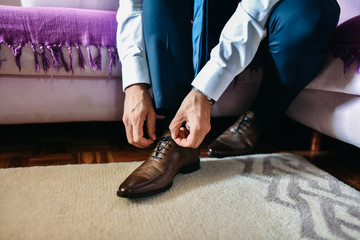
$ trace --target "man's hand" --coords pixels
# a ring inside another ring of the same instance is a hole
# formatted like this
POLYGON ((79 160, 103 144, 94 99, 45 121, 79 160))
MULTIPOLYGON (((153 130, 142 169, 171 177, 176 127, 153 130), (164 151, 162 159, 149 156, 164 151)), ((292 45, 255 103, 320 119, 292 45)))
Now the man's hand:
POLYGON ((144 148, 150 146, 156 138, 155 132, 155 128, 156 116, 154 107, 149 93, 147 88, 145 84, 137 84, 129 86, 125 90, 125 95, 123 121, 125 126, 127 138, 129 143, 137 147, 144 148), (150 138, 145 138, 143 129, 145 121, 147 128, 147 133, 150 138))
POLYGON ((169 127, 171 132, 171 135, 174 140, 179 146, 186 147, 197 148, 202 142, 206 135, 210 130, 210 120, 211 106, 212 106, 205 96, 193 90, 186 96, 180 107, 171 123, 169 127))

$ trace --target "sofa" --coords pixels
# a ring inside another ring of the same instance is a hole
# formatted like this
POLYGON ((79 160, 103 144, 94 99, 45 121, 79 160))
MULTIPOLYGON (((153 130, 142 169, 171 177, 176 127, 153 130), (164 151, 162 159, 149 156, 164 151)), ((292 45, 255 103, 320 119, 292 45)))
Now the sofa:
MULTIPOLYGON (((116 12, 119 2, 115 0, 98 1, 70 0, 59 1, 21 0, 22 7, 0 6, 0 14, 2 18, 0 32, 0 124, 13 124, 36 123, 94 121, 120 121, 122 116, 124 95, 121 83, 121 66, 116 50, 116 12), (20 42, 19 31, 25 33, 27 39, 36 38, 36 34, 41 35, 41 42, 20 42), (72 42, 67 38, 75 34, 81 42, 72 42), (68 40, 67 44, 60 37, 68 40), (104 32, 99 35, 99 29, 104 32), (32 21, 28 20, 29 15, 32 21), (18 28, 14 29, 15 24, 18 28)), ((338 0, 341 10, 339 24, 328 59, 320 73, 294 100, 287 111, 287 115, 294 120, 324 134, 360 148, 360 129, 358 125, 360 117, 360 36, 352 33, 360 28, 360 1, 346 0, 338 0)), ((249 68, 236 77, 222 96, 212 109, 212 117, 235 116, 247 109, 256 96, 262 77, 261 69, 254 70, 249 68)))

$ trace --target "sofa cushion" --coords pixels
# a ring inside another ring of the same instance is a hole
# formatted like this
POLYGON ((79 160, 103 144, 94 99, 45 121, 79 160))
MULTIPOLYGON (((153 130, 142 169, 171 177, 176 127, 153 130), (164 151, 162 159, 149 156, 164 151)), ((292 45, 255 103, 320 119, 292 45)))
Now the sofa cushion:
POLYGON ((316 90, 304 89, 291 104, 287 111, 288 116, 297 121, 322 133, 345 142, 351 144, 360 148, 360 130, 359 126, 360 112, 360 97, 355 95, 316 90))
POLYGON ((360 14, 359 16, 352 18, 341 24, 337 27, 330 51, 329 58, 322 70, 318 75, 306 88, 333 92, 337 92, 356 95, 360 96, 360 32, 357 30, 360 29, 360 14))
POLYGON ((346 21, 356 16, 360 15, 360 1, 356 0, 337 0, 338 3, 341 9, 340 15, 339 24, 341 24, 346 21))

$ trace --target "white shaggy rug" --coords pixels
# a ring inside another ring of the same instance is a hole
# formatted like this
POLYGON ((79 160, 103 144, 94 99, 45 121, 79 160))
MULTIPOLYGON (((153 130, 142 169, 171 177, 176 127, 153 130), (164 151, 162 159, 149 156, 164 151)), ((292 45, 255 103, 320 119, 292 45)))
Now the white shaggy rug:
POLYGON ((195 173, 177 176, 171 189, 164 193, 149 198, 133 200, 123 199, 116 196, 118 184, 140 164, 139 162, 86 165, 76 165, 7 169, 0 169, 0 239, 12 240, 21 239, 47 240, 62 239, 97 239, 101 240, 122 239, 161 239, 292 239, 360 239, 360 192, 344 184, 328 174, 312 165, 301 157, 290 154, 273 154, 269 155, 254 155, 221 159, 202 159, 201 169, 195 173))

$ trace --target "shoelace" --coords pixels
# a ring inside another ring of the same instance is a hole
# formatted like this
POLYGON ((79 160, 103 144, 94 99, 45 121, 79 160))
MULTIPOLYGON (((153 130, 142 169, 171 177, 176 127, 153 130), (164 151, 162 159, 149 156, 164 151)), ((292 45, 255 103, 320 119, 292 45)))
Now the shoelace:
POLYGON ((169 136, 160 136, 158 144, 155 150, 153 152, 156 154, 153 156, 151 156, 152 161, 153 160, 164 159, 159 156, 160 154, 165 155, 167 154, 162 151, 165 150, 169 150, 165 147, 168 145, 171 147, 172 146, 170 142, 173 139, 169 136))
POLYGON ((241 134, 244 132, 246 132, 247 128, 248 128, 250 123, 254 121, 252 118, 249 118, 245 116, 240 122, 236 130, 237 131, 241 134))

